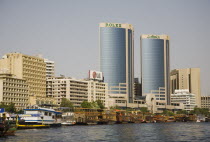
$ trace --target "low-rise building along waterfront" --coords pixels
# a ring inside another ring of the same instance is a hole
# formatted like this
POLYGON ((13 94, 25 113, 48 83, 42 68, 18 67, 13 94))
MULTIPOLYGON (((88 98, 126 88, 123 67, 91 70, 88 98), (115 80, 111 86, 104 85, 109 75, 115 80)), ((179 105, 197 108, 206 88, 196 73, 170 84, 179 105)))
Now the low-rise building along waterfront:
POLYGON ((183 89, 179 90, 175 90, 175 93, 173 94, 171 94, 171 103, 183 103, 184 105, 184 110, 188 111, 188 112, 192 110, 197 106, 196 101, 196 99, 195 94, 190 93, 188 89, 183 89))
POLYGON ((179 110, 185 109, 184 108, 184 107, 183 103, 177 102, 170 103, 170 105, 167 104, 166 98, 165 87, 161 87, 157 90, 151 90, 151 93, 147 94, 146 95, 146 103, 148 110, 152 113, 161 113, 165 110, 169 110, 175 112, 179 110))
POLYGON ((56 103, 59 105, 61 104, 61 100, 62 98, 66 98, 72 102, 75 108, 76 107, 80 107, 82 102, 85 101, 90 101, 88 102, 99 100, 103 100, 105 107, 107 103, 106 102, 107 84, 102 82, 95 81, 89 80, 81 80, 62 76, 64 77, 55 77, 47 78, 47 96, 49 97, 53 97, 56 99, 56 103))

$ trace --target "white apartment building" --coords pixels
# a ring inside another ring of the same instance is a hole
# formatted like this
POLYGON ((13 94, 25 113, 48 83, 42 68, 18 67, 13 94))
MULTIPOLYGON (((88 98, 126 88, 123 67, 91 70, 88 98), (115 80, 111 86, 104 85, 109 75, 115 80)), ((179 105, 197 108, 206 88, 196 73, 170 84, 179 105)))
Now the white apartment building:
POLYGON ((183 103, 184 105, 184 110, 188 111, 188 112, 192 110, 197 106, 196 102, 196 98, 195 94, 190 93, 188 89, 182 89, 178 90, 175 90, 175 93, 173 94, 171 94, 171 103, 183 103))
POLYGON ((46 77, 55 77, 55 62, 53 61, 47 60, 49 59, 44 59, 44 61, 46 64, 46 77))
POLYGON ((25 79, 20 79, 13 75, 8 73, 0 73, 0 102, 2 102, 6 104, 7 105, 11 104, 9 103, 14 103, 15 106, 17 110, 25 109, 28 106, 29 102, 29 96, 28 91, 29 93, 29 87, 25 79))
POLYGON ((99 99, 103 101, 105 106, 106 106, 107 103, 106 102, 107 84, 105 83, 88 80, 80 80, 67 77, 50 77, 48 78, 47 79, 47 96, 49 97, 53 97, 56 99, 56 103, 59 105, 61 104, 61 100, 62 98, 66 98, 72 102, 75 107, 80 107, 82 102, 85 101, 89 101, 89 102, 98 100, 99 99))

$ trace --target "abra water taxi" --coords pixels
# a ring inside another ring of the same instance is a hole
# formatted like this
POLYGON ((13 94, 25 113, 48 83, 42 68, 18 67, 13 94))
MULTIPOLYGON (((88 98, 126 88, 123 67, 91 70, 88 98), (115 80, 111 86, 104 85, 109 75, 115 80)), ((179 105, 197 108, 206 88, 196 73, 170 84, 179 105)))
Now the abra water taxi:
POLYGON ((54 109, 41 107, 37 106, 32 106, 32 107, 25 109, 24 110, 24 114, 20 114, 19 117, 19 121, 18 128, 48 128, 54 126, 61 126, 61 114, 63 113, 55 111, 54 109))

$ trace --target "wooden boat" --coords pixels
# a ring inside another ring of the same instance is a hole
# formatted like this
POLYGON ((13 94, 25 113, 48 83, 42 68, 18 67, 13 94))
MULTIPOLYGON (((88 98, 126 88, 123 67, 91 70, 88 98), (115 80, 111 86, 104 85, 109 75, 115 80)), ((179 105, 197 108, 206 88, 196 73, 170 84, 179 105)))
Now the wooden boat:
POLYGON ((179 122, 186 122, 187 116, 184 114, 176 114, 175 117, 176 121, 179 122))
POLYGON ((157 123, 165 122, 166 120, 165 121, 165 116, 159 115, 155 115, 153 118, 154 122, 157 123))
POLYGON ((98 115, 99 117, 99 113, 97 109, 81 108, 77 108, 76 110, 75 108, 74 116, 75 114, 74 118, 75 116, 76 125, 93 125, 97 124, 99 120, 98 115))
POLYGON ((99 116, 98 115, 99 121, 98 119, 98 124, 102 125, 105 124, 111 125, 116 123, 116 114, 115 110, 101 110, 99 116))
POLYGON ((170 117, 166 117, 166 122, 176 122, 176 120, 174 116, 168 116, 170 117))

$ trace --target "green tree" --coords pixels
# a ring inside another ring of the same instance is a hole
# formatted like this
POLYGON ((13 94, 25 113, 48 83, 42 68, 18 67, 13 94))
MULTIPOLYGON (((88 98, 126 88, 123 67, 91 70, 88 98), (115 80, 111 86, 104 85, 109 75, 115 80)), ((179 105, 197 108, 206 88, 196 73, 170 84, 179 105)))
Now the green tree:
POLYGON ((25 111, 21 109, 21 110, 15 112, 18 114, 23 114, 24 112, 25 111))
POLYGON ((113 106, 111 106, 110 109, 122 109, 117 105, 113 106))
POLYGON ((8 105, 8 112, 15 113, 16 111, 15 104, 14 103, 10 103, 10 105, 8 105))
POLYGON ((144 113, 149 112, 147 107, 141 107, 140 110, 143 114, 144 113))
POLYGON ((165 115, 170 116, 174 116, 174 113, 170 111, 166 110, 164 110, 162 114, 165 115))
POLYGON ((92 108, 92 106, 91 102, 84 101, 81 103, 81 107, 84 108, 92 108))
POLYGON ((1 102, 0 107, 1 108, 5 108, 6 113, 7 112, 14 113, 16 112, 15 104, 11 102, 9 105, 4 104, 6 103, 1 102))
POLYGON ((175 113, 177 114, 187 114, 189 113, 185 110, 180 110, 175 113))
POLYGON ((96 101, 99 108, 101 109, 105 109, 105 107, 102 101, 103 100, 98 100, 96 101))
POLYGON ((65 98, 62 98, 61 102, 60 107, 66 107, 73 108, 73 104, 70 102, 71 101, 65 98))
POLYGON ((210 113, 208 108, 201 108, 195 107, 193 111, 192 109, 190 112, 190 114, 194 114, 199 115, 199 114, 207 116, 210 116, 210 113))
POLYGON ((98 109, 99 109, 98 103, 95 101, 91 102, 90 101, 91 107, 91 108, 98 109))

